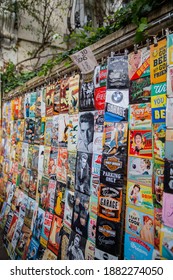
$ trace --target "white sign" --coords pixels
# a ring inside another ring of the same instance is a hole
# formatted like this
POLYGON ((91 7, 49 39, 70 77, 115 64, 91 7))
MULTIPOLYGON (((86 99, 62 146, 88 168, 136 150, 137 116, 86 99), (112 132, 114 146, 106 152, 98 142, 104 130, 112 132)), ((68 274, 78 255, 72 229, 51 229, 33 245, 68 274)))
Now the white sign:
POLYGON ((70 56, 73 61, 80 69, 82 73, 82 74, 86 74, 94 70, 95 66, 97 66, 97 62, 93 53, 89 46, 87 47, 82 50, 70 56))

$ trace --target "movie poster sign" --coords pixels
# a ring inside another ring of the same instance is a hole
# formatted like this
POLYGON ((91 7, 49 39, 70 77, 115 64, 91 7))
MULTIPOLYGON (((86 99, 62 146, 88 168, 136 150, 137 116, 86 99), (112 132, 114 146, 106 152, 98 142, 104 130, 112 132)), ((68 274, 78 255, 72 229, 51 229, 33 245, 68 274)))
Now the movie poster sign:
POLYGON ((128 233, 136 236, 136 237, 140 238, 145 242, 147 242, 153 245, 154 243, 154 224, 153 215, 140 211, 130 207, 127 207, 126 216, 126 232, 128 232, 128 233))
POLYGON ((128 67, 129 79, 132 80, 136 80, 142 78, 140 77, 150 76, 150 52, 147 47, 140 49, 135 52, 135 51, 130 53, 128 56, 128 67))
POLYGON ((152 158, 152 131, 150 130, 130 130, 129 137, 129 155, 132 156, 137 156, 149 158, 152 158))
POLYGON ((153 167, 153 163, 152 159, 147 158, 143 158, 135 157, 130 156, 129 158, 128 156, 128 180, 137 182, 141 184, 146 184, 144 185, 152 187, 152 181, 153 167))
POLYGON ((126 204, 129 205, 138 207, 142 210, 146 211, 147 212, 151 212, 152 214, 153 208, 152 189, 152 188, 141 184, 129 181, 128 180, 127 189, 126 200, 126 204))

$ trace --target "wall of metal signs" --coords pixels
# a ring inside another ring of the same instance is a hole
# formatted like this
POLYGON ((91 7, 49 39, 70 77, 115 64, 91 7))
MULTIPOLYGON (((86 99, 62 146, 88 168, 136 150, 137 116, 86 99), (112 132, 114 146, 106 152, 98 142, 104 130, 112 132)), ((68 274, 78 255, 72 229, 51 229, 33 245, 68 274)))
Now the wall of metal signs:
POLYGON ((3 107, 2 134, 0 161, 0 197, 3 202, 0 215, 0 226, 3 230, 3 241, 8 253, 12 259, 78 259, 111 259, 173 259, 173 97, 173 34, 168 34, 165 38, 148 47, 137 49, 128 54, 111 54, 106 63, 96 66, 94 71, 88 74, 77 74, 61 77, 57 81, 4 102, 3 107))

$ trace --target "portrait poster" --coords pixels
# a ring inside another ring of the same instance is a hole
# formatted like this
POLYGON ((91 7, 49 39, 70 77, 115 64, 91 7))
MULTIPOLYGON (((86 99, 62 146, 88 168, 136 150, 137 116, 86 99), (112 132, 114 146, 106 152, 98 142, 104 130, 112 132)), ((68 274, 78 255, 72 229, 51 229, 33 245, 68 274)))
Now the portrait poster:
POLYGON ((35 117, 38 118, 36 117, 40 118, 41 117, 41 113, 42 101, 42 89, 38 89, 36 93, 35 109, 35 117))
POLYGON ((26 259, 29 260, 35 260, 36 258, 37 253, 39 246, 39 242, 32 237, 30 242, 26 256, 26 259))
POLYGON ((69 115, 67 114, 60 114, 59 117, 59 123, 58 127, 59 131, 58 138, 58 143, 59 147, 67 147, 68 145, 68 141, 69 125, 69 115))
POLYGON ((153 245, 149 244, 149 243, 144 241, 139 238, 132 235, 126 232, 125 235, 124 254, 124 259, 127 260, 152 260, 153 249, 154 249, 153 245))
POLYGON ((77 114, 79 110, 79 90, 80 76, 81 75, 77 74, 72 76, 69 78, 69 114, 71 115, 73 114, 77 114))
POLYGON ((173 34, 169 34, 167 37, 167 65, 173 65, 173 34))
POLYGON ((57 182, 55 193, 54 206, 54 211, 56 215, 63 219, 64 215, 65 200, 65 196, 66 184, 65 184, 61 182, 57 182))
POLYGON ((85 260, 94 260, 95 252, 95 245, 91 242, 88 240, 87 239, 85 250, 85 260))
POLYGON ((24 141, 30 144, 33 144, 34 142, 34 138, 35 124, 35 120, 30 118, 27 118, 25 121, 25 126, 24 137, 24 141))
POLYGON ((153 150, 155 159, 158 159, 163 160, 165 157, 165 145, 166 129, 166 125, 163 123, 159 123, 157 124, 153 124, 153 150))
POLYGON ((125 157, 121 156, 109 155, 103 154, 102 156, 102 160, 100 176, 100 182, 107 185, 108 184, 111 186, 115 186, 115 184, 117 188, 123 188, 124 184, 124 179, 125 161, 125 157))
POLYGON ((69 115, 69 122, 68 139, 68 151, 73 152, 75 152, 77 148, 78 136, 78 114, 73 114, 75 115, 69 115))
POLYGON ((37 96, 37 92, 31 92, 30 95, 30 101, 29 114, 29 118, 35 118, 35 108, 37 96))
POLYGON ((15 98, 13 102, 14 102, 14 108, 13 106, 14 112, 14 120, 17 120, 18 118, 18 114, 19 110, 18 112, 19 108, 19 98, 17 98, 19 97, 15 98))
POLYGON ((64 226, 62 230, 62 234, 60 248, 59 247, 58 258, 56 259, 61 260, 66 260, 68 259, 67 252, 68 247, 69 239, 71 233, 71 229, 65 226, 64 226))
POLYGON ((40 242, 43 247, 47 247, 49 236, 51 228, 51 226, 53 218, 53 214, 52 214, 47 211, 45 213, 43 226, 42 227, 40 239, 40 242))
POLYGON ((126 221, 125 230, 126 232, 135 236, 139 238, 143 241, 151 244, 154 245, 154 216, 153 218, 154 212, 153 210, 153 214, 153 215, 143 212, 130 207, 127 207, 126 210, 126 221))
POLYGON ((50 213, 54 213, 54 207, 56 187, 57 183, 56 180, 49 179, 48 188, 48 202, 45 208, 46 211, 47 209, 50 213))
POLYGON ((47 244, 48 249, 49 249, 56 255, 58 255, 58 251, 60 246, 61 238, 61 232, 62 224, 63 220, 57 216, 55 215, 53 215, 53 218, 51 226, 50 233, 48 241, 48 246, 47 244))
POLYGON ((173 96, 173 65, 172 65, 168 67, 167 68, 167 93, 168 97, 173 96))
POLYGON ((18 253, 18 256, 22 258, 23 254, 24 255, 28 248, 31 238, 32 232, 30 228, 29 228, 24 224, 23 223, 22 229, 20 233, 19 239, 16 246, 16 250, 15 248, 17 255, 18 253))
POLYGON ((21 173, 20 179, 20 183, 19 187, 22 189, 20 190, 23 190, 27 195, 29 190, 29 185, 31 173, 31 170, 27 168, 23 167, 21 173))
POLYGON ((63 113, 68 113, 69 109, 69 77, 65 77, 61 80, 60 85, 60 112, 63 113))
POLYGON ((98 216, 114 222, 120 222, 120 218, 122 203, 122 189, 118 189, 114 187, 107 185, 100 184, 100 186, 98 196, 99 196, 98 201, 98 216))
POLYGON ((129 156, 128 159, 128 180, 132 181, 137 182, 140 184, 144 184, 151 187, 152 185, 153 164, 153 163, 152 159, 146 158, 141 158, 129 156))
POLYGON ((161 233, 162 217, 162 208, 154 208, 154 248, 159 251, 160 251, 160 244, 161 246, 160 239, 161 233))
POLYGON ((44 221, 45 211, 39 207, 38 206, 37 214, 33 228, 32 236, 35 240, 39 241, 40 239, 42 229, 44 221))
POLYGON ((120 223, 116 223, 100 217, 97 218, 96 237, 96 248, 97 248, 105 252, 115 256, 119 256, 120 254, 121 234, 121 225, 120 223))
POLYGON ((57 161, 56 174, 57 180, 62 182, 66 183, 67 179, 68 162, 68 155, 67 148, 62 148, 62 147, 58 149, 58 157, 57 161))
POLYGON ((166 129, 165 150, 165 158, 168 160, 173 160, 173 129, 166 129))
POLYGON ((53 105, 53 115, 56 115, 60 113, 60 85, 61 81, 59 79, 55 84, 54 98, 53 105))
POLYGON ((131 104, 146 103, 150 102, 151 98, 151 88, 150 77, 146 76, 147 77, 139 78, 140 79, 130 81, 129 94, 129 103, 131 104))
POLYGON ((164 171, 164 191, 167 193, 172 193, 173 195, 173 161, 165 160, 164 171))
POLYGON ((127 88, 129 87, 128 68, 128 56, 122 55, 123 56, 118 56, 108 57, 107 76, 107 89, 123 88, 127 88))
POLYGON ((74 198, 74 192, 70 190, 66 189, 65 194, 65 201, 64 216, 63 221, 64 225, 70 228, 71 228, 72 224, 72 216, 73 212, 74 198))
POLYGON ((115 122, 123 120, 127 120, 128 115, 129 97, 129 90, 121 89, 115 89, 113 90, 107 90, 106 94, 105 113, 105 121, 110 122, 115 122))
POLYGON ((33 145, 32 154, 32 169, 38 170, 38 166, 39 156, 39 146, 37 145, 33 145))
POLYGON ((24 117, 24 108, 25 96, 23 95, 21 96, 19 96, 18 111, 18 117, 19 119, 23 119, 24 117))
POLYGON ((129 106, 129 118, 128 116, 129 124, 129 129, 150 129, 151 127, 152 120, 151 109, 151 104, 149 103, 141 103, 139 104, 133 104, 129 106))
POLYGON ((89 200, 90 200, 89 196, 84 194, 77 191, 75 191, 74 194, 73 214, 72 219, 72 229, 77 233, 87 239, 88 235, 88 230, 89 212, 89 200))
POLYGON ((173 260, 173 252, 172 254, 173 246, 173 228, 168 227, 164 225, 162 225, 161 230, 161 241, 160 252, 162 257, 167 260, 173 260))
POLYGON ((47 117, 49 116, 53 116, 53 107, 55 87, 55 84, 49 84, 51 85, 47 85, 46 88, 45 101, 46 109, 45 107, 46 111, 46 115, 47 117))
MULTIPOLYGON (((15 161, 20 163, 21 162, 22 150, 22 142, 18 142, 16 146, 15 161)), ((9 170, 9 164, 10 166, 9 159, 4 159, 5 166, 3 167, 5 167, 4 172, 4 173, 7 173, 7 170, 9 170), (5 171, 6 169, 6 172, 5 171)))
POLYGON ((79 100, 79 111, 87 111, 94 110, 95 106, 94 101, 94 87, 93 76, 93 72, 91 72, 91 73, 83 75, 82 76, 80 87, 79 100))
POLYGON ((48 166, 48 174, 50 179, 56 180, 57 163, 58 159, 58 148, 51 147, 50 152, 50 154, 48 166))
POLYGON ((15 231, 18 219, 18 215, 16 215, 15 212, 11 220, 10 225, 7 232, 6 233, 6 238, 7 238, 10 243, 13 237, 14 233, 14 231, 15 231))
POLYGON ((153 187, 152 191, 153 193, 153 197, 154 207, 157 208, 161 208, 163 203, 163 199, 164 181, 164 161, 159 160, 155 160, 154 162, 154 166, 153 177, 154 181, 152 187, 153 187))
POLYGON ((89 111, 91 112, 83 112, 79 113, 79 124, 78 137, 77 150, 83 152, 92 153, 93 151, 93 146, 94 128, 94 111, 89 111))
POLYGON ((17 243, 19 239, 23 224, 23 218, 18 218, 17 221, 16 227, 15 227, 13 236, 11 240, 11 246, 13 249, 14 250, 15 250, 17 243))
POLYGON ((72 230, 69 239, 69 241, 67 251, 67 259, 70 260, 85 260, 85 253, 86 239, 81 236, 73 231, 72 230))
POLYGON ((39 147, 39 151, 38 166, 38 173, 43 173, 43 168, 44 154, 44 145, 40 145, 39 147))
POLYGON ((138 52, 131 52, 128 56, 128 67, 129 79, 131 80, 135 80, 141 78, 141 77, 150 76, 150 52, 147 47, 145 47, 143 48, 136 51, 138 52))
POLYGON ((34 199, 36 199, 37 183, 38 175, 38 171, 33 169, 31 171, 29 186, 28 196, 34 199))
POLYGON ((145 211, 147 213, 151 213, 152 215, 154 209, 152 195, 152 188, 141 184, 128 181, 127 185, 126 204, 130 206, 135 206, 139 208, 139 210, 145 211))
POLYGON ((19 141, 23 141, 24 139, 24 134, 25 124, 25 120, 23 119, 19 120, 18 121, 18 126, 17 124, 18 128, 17 130, 18 132, 17 138, 19 141))
POLYGON ((40 143, 40 137, 41 123, 41 118, 35 118, 35 122, 34 133, 34 144, 35 144, 39 145, 40 143))
POLYGON ((68 152, 68 162, 67 177, 67 185, 68 189, 72 190, 73 191, 74 191, 75 185, 75 180, 76 164, 76 153, 68 152))
POLYGON ((95 248, 95 260, 118 260, 118 257, 112 255, 97 248, 95 248))
POLYGON ((163 224, 171 228, 173 228, 173 208, 172 204, 173 198, 173 194, 169 193, 163 192, 163 199, 162 216, 163 224))
POLYGON ((47 248, 46 248, 43 255, 42 260, 57 260, 57 256, 50 250, 47 248))
POLYGON ((96 229, 97 219, 97 215, 91 212, 89 217, 88 228, 88 240, 94 244, 95 246, 96 238, 96 229))
POLYGON ((129 133, 129 155, 132 156, 137 156, 149 158, 152 158, 152 131, 150 130, 130 130, 129 133))
POLYGON ((30 95, 31 97, 30 93, 26 93, 25 95, 24 108, 24 118, 29 118, 30 114, 29 111, 30 113, 30 95))
POLYGON ((32 162, 33 150, 33 146, 35 145, 29 145, 28 151, 28 155, 26 156, 28 156, 27 161, 27 166, 30 170, 32 166, 32 162))
POLYGON ((75 173, 76 179, 75 190, 79 191, 85 194, 90 195, 90 181, 91 177, 92 159, 92 154, 91 154, 84 152, 79 152, 77 153, 76 166, 76 175, 75 173))
POLYGON ((169 97, 170 98, 167 98, 166 114, 166 124, 167 128, 173 128, 173 98, 169 97))
POLYGON ((49 146, 51 146, 52 133, 53 123, 53 117, 47 117, 46 120, 45 126, 44 141, 44 145, 49 146))
POLYGON ((40 145, 44 145, 44 139, 45 129, 46 119, 47 118, 43 117, 42 116, 41 121, 40 136, 40 145))
POLYGON ((33 226, 35 222, 36 215, 38 206, 38 203, 33 199, 29 197, 27 203, 26 210, 25 214, 24 223, 29 229, 33 230, 33 226))
POLYGON ((151 80, 151 84, 154 84, 164 82, 166 81, 167 63, 167 54, 166 39, 162 39, 162 40, 158 42, 157 46, 153 45, 151 45, 150 50, 150 62, 151 80))
POLYGON ((127 139, 128 123, 126 122, 106 122, 104 123, 103 138, 103 142, 102 140, 103 146, 103 154, 116 155, 120 155, 127 154, 127 139))
POLYGON ((38 203, 40 208, 43 208, 41 209, 46 210, 49 206, 49 196, 48 192, 49 178, 45 176, 42 176, 41 180, 41 184, 38 185, 38 195, 39 201, 38 203))
POLYGON ((59 126, 59 117, 58 115, 54 115, 52 121, 52 129, 51 142, 51 146, 57 148, 58 148, 58 140, 59 130, 58 132, 59 128, 58 130, 59 126))

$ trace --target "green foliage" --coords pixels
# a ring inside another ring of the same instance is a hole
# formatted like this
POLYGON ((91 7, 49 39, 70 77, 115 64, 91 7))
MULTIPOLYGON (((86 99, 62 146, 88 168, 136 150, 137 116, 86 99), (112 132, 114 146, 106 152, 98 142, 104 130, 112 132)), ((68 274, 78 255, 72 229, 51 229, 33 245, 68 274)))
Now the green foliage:
MULTIPOLYGON (((70 61, 69 56, 74 53, 98 41, 108 35, 118 30, 123 28, 131 23, 136 25, 136 32, 135 39, 134 43, 138 43, 142 41, 147 38, 147 32, 148 24, 147 17, 149 12, 153 11, 168 0, 162 0, 162 2, 158 2, 157 0, 131 0, 126 6, 121 8, 114 13, 114 15, 109 16, 104 19, 103 27, 94 28, 89 24, 83 27, 83 29, 74 31, 69 35, 71 36, 66 36, 65 41, 69 43, 74 47, 67 51, 58 54, 55 58, 51 59, 44 63, 37 73, 33 72, 20 73, 16 74, 15 67, 11 61, 7 66, 6 71, 2 76, 3 83, 4 87, 4 92, 7 92, 15 88, 20 85, 22 85, 28 80, 35 76, 45 76, 49 74, 51 70, 54 66, 59 64, 64 61, 64 66, 69 66, 71 62, 70 61)), ((28 3, 28 0, 20 0, 19 3, 23 2, 23 7, 27 10, 27 6, 24 6, 25 2, 28 3)), ((32 11, 30 8, 30 14, 32 11)), ((33 4, 35 2, 32 0, 33 4)))

